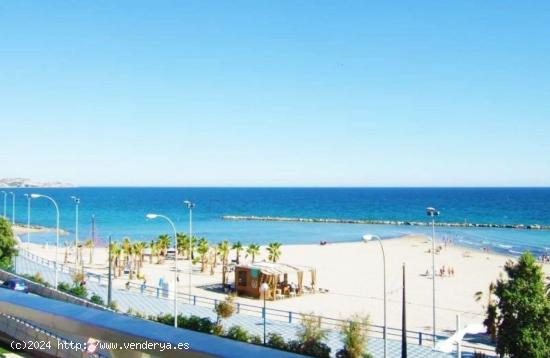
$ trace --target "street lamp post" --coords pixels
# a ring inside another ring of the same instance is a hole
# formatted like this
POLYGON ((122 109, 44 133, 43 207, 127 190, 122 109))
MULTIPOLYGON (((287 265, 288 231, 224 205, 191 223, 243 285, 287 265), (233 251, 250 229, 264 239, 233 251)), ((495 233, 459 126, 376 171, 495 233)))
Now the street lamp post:
POLYGON ((177 283, 178 271, 177 260, 178 256, 177 251, 177 232, 175 227, 172 221, 168 217, 158 214, 150 213, 146 215, 146 219, 152 219, 161 218, 165 220, 169 223, 173 230, 174 246, 175 250, 174 255, 174 267, 175 265, 174 274, 174 310, 173 308, 174 314, 174 327, 176 328, 178 327, 177 322, 177 314, 178 316, 177 303, 178 289, 177 283))
POLYGON ((79 210, 80 198, 74 197, 76 196, 71 196, 71 198, 75 204, 75 272, 79 271, 78 270, 78 248, 79 228, 79 210))
POLYGON ((269 290, 269 285, 265 282, 260 285, 260 292, 262 293, 263 297, 263 343, 265 346, 266 342, 266 313, 267 315, 266 308, 266 297, 267 293, 269 290))
POLYGON ((4 197, 3 206, 3 216, 6 220, 7 218, 7 197, 8 193, 5 191, 0 191, 2 192, 4 197))
POLYGON ((432 207, 428 207, 426 210, 427 215, 432 218, 432 277, 432 287, 433 313, 432 311, 433 319, 433 346, 435 349, 436 341, 436 311, 435 278, 435 217, 439 216, 440 212, 436 210, 436 209, 432 207))
POLYGON ((189 302, 191 303, 191 292, 192 286, 191 282, 192 278, 192 267, 193 269, 192 263, 193 259, 192 255, 193 249, 192 228, 192 211, 195 206, 195 204, 188 200, 185 200, 184 203, 189 210, 189 247, 190 253, 188 281, 189 302))
POLYGON ((58 257, 59 241, 59 208, 55 200, 49 196, 40 194, 30 194, 31 198, 35 199, 38 198, 42 198, 40 197, 47 199, 52 202, 56 210, 56 242, 54 266, 55 270, 55 274, 54 285, 56 290, 57 290, 58 284, 58 272, 57 261, 58 257))
POLYGON ((31 211, 31 196, 28 194, 24 194, 24 195, 27 199, 27 239, 28 249, 30 249, 30 231, 31 211))
POLYGON ((10 193, 12 196, 12 224, 15 225, 15 194, 14 192, 10 192, 10 193))
POLYGON ((108 250, 108 258, 109 262, 108 271, 108 286, 107 301, 107 305, 110 309, 112 306, 112 255, 111 257, 112 251, 111 253, 112 247, 112 240, 111 235, 109 235, 108 250))
POLYGON ((384 249, 381 238, 376 235, 364 235, 363 240, 368 242, 374 239, 378 241, 380 248, 382 252, 383 264, 383 287, 384 293, 383 291, 384 308, 383 306, 384 314, 383 312, 384 318, 384 329, 383 333, 384 345, 384 358, 388 357, 387 356, 387 301, 386 278, 386 262, 384 249))

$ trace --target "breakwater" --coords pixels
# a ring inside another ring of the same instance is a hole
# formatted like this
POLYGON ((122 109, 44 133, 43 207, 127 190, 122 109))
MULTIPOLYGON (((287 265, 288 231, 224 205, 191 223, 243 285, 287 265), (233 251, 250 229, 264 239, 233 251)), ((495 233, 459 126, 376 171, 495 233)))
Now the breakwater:
MULTIPOLYGON (((425 221, 409 221, 387 220, 366 220, 343 219, 319 218, 278 217, 268 216, 241 216, 227 215, 222 217, 223 220, 242 221, 261 221, 284 222, 322 223, 343 224, 391 225, 398 226, 427 226, 431 225, 431 222, 425 221)), ((435 226, 442 227, 478 228, 492 228, 515 229, 538 230, 550 230, 550 225, 546 225, 532 224, 528 225, 520 224, 503 224, 481 223, 470 223, 466 222, 462 223, 454 222, 439 222, 435 221, 435 226)))

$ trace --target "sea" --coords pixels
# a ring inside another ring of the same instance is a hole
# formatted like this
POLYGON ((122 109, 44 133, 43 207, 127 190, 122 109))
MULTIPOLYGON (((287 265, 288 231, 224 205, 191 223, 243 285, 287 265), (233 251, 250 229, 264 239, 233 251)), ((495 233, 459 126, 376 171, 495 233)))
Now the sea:
MULTIPOLYGON (((92 237, 92 230, 97 241, 105 243, 110 235, 115 242, 127 237, 132 240, 149 241, 161 234, 172 232, 167 222, 161 219, 147 220, 146 213, 162 214, 172 219, 178 232, 189 232, 189 211, 184 204, 185 199, 195 203, 192 219, 193 234, 215 243, 224 240, 263 244, 276 241, 286 244, 317 244, 321 241, 334 242, 357 242, 366 234, 375 234, 387 238, 411 234, 431 235, 431 228, 427 226, 402 226, 355 224, 241 221, 228 221, 221 218, 226 215, 345 219, 428 221, 425 210, 429 205, 441 211, 437 221, 452 222, 538 225, 550 225, 550 188, 234 188, 102 187, 77 187, 73 188, 28 188, 6 189, 16 194, 15 222, 27 224, 27 198, 23 195, 34 193, 49 195, 58 203, 60 211, 60 227, 69 233, 61 237, 62 244, 73 242, 75 229, 75 205, 70 196, 80 197, 79 214, 79 236, 81 240, 92 237)), ((537 256, 550 253, 550 230, 436 227, 436 238, 451 240, 456 244, 480 250, 485 247, 496 252, 517 256, 528 249, 537 256)), ((51 202, 43 198, 31 199, 31 225, 55 227, 55 209, 51 202)), ((21 241, 53 244, 56 240, 53 232, 20 236, 21 241)), ((9 194, 7 200, 7 217, 12 218, 12 202, 9 194)))

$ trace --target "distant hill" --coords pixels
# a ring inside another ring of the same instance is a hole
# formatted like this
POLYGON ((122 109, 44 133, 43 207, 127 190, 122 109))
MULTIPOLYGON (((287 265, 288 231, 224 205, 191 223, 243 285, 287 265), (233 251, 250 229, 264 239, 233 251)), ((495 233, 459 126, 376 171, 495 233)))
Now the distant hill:
POLYGON ((72 184, 54 181, 55 182, 42 182, 36 181, 26 178, 4 178, 0 180, 0 188, 55 188, 74 187, 74 185, 72 184))

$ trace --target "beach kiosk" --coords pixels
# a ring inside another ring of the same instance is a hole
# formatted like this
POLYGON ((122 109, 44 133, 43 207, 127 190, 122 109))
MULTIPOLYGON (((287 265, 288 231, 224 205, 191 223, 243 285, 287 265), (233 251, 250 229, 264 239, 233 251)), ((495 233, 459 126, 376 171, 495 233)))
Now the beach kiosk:
POLYGON ((291 265, 290 264, 267 262, 260 262, 237 265, 235 269, 235 288, 237 295, 247 296, 256 298, 260 298, 260 287, 263 282, 267 283, 269 287, 266 298, 271 299, 280 299, 315 292, 317 283, 316 276, 316 270, 311 267, 291 265), (306 276, 307 283, 304 283, 304 275, 306 276))

